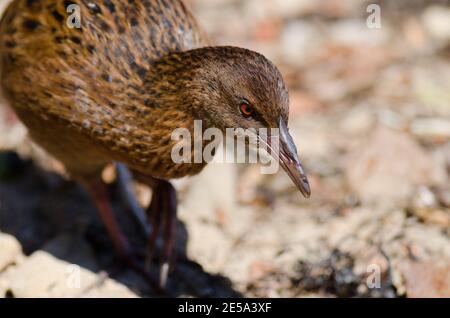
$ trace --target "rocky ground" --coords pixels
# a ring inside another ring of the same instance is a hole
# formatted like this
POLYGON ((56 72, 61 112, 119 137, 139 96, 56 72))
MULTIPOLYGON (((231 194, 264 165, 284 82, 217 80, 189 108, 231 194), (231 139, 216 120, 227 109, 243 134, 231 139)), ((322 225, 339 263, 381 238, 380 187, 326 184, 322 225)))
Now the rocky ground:
MULTIPOLYGON (((208 166, 202 174, 191 179, 175 181, 180 194, 178 259, 168 285, 168 294, 172 296, 351 297, 450 297, 450 3, 446 1, 377 1, 381 8, 381 28, 367 28, 367 2, 356 0, 277 0, 190 0, 190 5, 201 23, 216 43, 242 46, 262 52, 280 66, 290 89, 291 101, 290 128, 310 177, 313 194, 309 200, 303 199, 285 174, 261 175, 258 166, 216 164, 208 166)), ((0 148, 6 150, 0 157, 0 297, 124 297, 157 296, 141 276, 120 266, 114 257, 107 236, 86 194, 80 186, 59 176, 60 167, 27 140, 26 131, 5 107, 0 107, 0 148)), ((118 217, 137 248, 144 245, 118 196, 115 183, 111 182, 110 191, 118 217)), ((151 194, 147 188, 137 184, 137 193, 143 205, 148 204, 151 194)), ((105 180, 114 180, 113 172, 105 171, 105 180)))

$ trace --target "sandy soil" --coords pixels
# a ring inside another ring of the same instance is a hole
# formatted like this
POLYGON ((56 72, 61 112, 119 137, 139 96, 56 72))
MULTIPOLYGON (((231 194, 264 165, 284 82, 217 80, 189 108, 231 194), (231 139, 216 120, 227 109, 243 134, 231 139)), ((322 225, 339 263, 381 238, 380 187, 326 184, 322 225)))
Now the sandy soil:
MULTIPOLYGON (((381 1, 381 28, 371 29, 367 26, 367 5, 364 1, 248 0, 190 0, 194 13, 216 43, 242 46, 262 52, 279 66, 289 86, 291 98, 290 128, 311 180, 313 195, 308 201, 298 193, 285 174, 261 175, 257 165, 209 165, 200 176, 176 181, 180 202, 177 246, 179 258, 169 280, 168 293, 173 296, 350 297, 415 297, 450 296, 450 8, 448 1, 381 1)), ((59 176, 60 167, 29 143, 25 130, 5 107, 0 107, 0 148, 5 150, 0 157, 0 297, 38 297, 45 296, 100 297, 155 296, 154 292, 141 277, 119 265, 112 252, 111 245, 90 201, 80 186, 59 176)), ((145 242, 130 220, 113 181, 109 188, 117 215, 136 248, 143 248, 145 242)), ((151 194, 144 186, 136 185, 140 202, 147 205, 151 194)))

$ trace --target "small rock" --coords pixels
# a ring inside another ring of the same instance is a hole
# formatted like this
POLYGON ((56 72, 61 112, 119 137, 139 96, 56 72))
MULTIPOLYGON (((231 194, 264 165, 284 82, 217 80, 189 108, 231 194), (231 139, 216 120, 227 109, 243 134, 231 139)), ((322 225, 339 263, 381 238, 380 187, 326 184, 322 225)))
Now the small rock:
POLYGON ((417 207, 411 209, 411 212, 423 222, 425 223, 432 224, 440 225, 444 228, 450 228, 450 211, 447 211, 436 208, 417 207))
POLYGON ((97 297, 135 297, 134 293, 124 286, 109 279, 102 278, 94 273, 74 264, 69 263, 56 258, 50 254, 43 251, 37 251, 22 263, 6 273, 3 278, 3 284, 7 283, 9 292, 15 297, 23 298, 30 297, 89 297, 93 295, 97 297))
POLYGON ((6 234, 0 233, 0 273, 7 267, 12 264, 16 263, 18 259, 22 256, 22 249, 20 244, 13 236, 6 234))
POLYGON ((379 127, 358 153, 354 153, 348 162, 346 171, 349 183, 354 192, 365 202, 392 202, 400 200, 406 200, 411 194, 415 187, 422 185, 428 185, 445 182, 445 170, 443 166, 435 162, 433 158, 418 145, 409 135, 381 127, 379 127))
POLYGON ((444 264, 437 264, 434 262, 428 261, 426 262, 406 262, 401 264, 400 269, 401 272, 405 281, 406 293, 408 297, 415 298, 429 297, 434 298, 446 298, 450 297, 450 268, 444 264))
POLYGON ((410 128, 411 132, 415 135, 422 138, 428 138, 444 140, 450 140, 450 120, 443 119, 437 118, 431 118, 429 119, 417 119, 412 122, 410 128))
POLYGON ((428 187, 422 186, 420 187, 419 187, 415 194, 413 196, 413 205, 416 207, 431 207, 436 205, 437 203, 436 196, 428 187))
POLYGON ((422 17, 425 27, 432 37, 438 40, 443 41, 450 41, 450 8, 441 6, 430 6, 424 13, 422 17))

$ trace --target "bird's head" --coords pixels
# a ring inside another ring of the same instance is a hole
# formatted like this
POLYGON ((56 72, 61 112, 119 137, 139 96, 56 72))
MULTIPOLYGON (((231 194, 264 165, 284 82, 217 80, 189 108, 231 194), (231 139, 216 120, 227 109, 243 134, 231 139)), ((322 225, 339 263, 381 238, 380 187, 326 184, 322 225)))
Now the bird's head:
POLYGON ((270 153, 281 165, 304 196, 309 198, 310 190, 307 178, 297 153, 297 149, 288 129, 289 107, 289 95, 281 74, 274 64, 260 54, 249 50, 235 47, 207 47, 186 52, 172 56, 164 65, 173 65, 178 77, 176 90, 186 108, 191 108, 196 119, 201 119, 204 123, 205 128, 218 128, 225 132, 226 128, 238 128, 259 130, 266 127, 269 136, 257 135, 258 144, 262 143, 270 149, 276 137, 279 146, 270 153), (279 134, 270 136, 271 129, 276 127, 279 134))

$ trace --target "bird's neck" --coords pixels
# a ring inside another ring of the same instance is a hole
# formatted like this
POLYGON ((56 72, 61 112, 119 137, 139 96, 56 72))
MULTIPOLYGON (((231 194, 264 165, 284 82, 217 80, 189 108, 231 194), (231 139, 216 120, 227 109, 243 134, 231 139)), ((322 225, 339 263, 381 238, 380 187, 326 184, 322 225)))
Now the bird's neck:
POLYGON ((195 50, 172 53, 152 63, 144 81, 145 90, 148 95, 148 101, 145 103, 150 107, 175 108, 194 114, 198 113, 196 97, 202 85, 199 73, 201 66, 202 55, 204 55, 205 49, 197 49, 195 50))
POLYGON ((154 107, 168 109, 176 108, 177 110, 185 113, 190 116, 195 120, 202 120, 205 128, 213 127, 217 120, 213 120, 207 110, 205 104, 212 100, 212 94, 218 94, 219 92, 213 89, 210 80, 218 74, 213 74, 215 69, 217 69, 217 64, 229 57, 230 52, 234 52, 232 47, 206 47, 180 52, 173 53, 151 63, 149 70, 145 78, 144 89, 148 95, 146 99, 149 107, 154 107))

